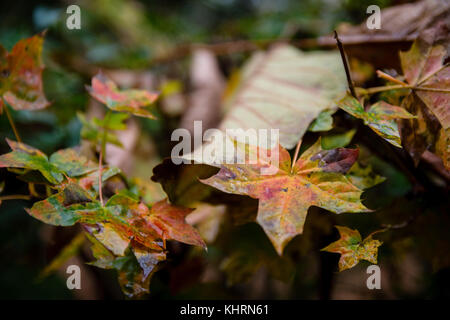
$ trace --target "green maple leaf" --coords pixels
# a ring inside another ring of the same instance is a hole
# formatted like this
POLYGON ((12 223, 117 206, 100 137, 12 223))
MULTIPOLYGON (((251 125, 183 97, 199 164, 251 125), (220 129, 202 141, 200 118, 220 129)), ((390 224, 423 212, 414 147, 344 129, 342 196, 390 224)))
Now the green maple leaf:
POLYGON ((98 166, 94 163, 81 155, 73 149, 66 149, 60 150, 51 155, 49 159, 44 153, 39 150, 22 143, 6 139, 7 142, 12 150, 11 152, 0 156, 0 167, 13 168, 21 168, 39 171, 51 184, 58 184, 62 182, 64 178, 64 174, 70 177, 78 177, 92 172, 96 170, 98 166))
POLYGON ((367 112, 357 99, 349 95, 348 95, 339 102, 339 107, 353 116, 363 120, 365 124, 369 126, 376 133, 395 146, 401 148, 401 144, 400 135, 397 124, 394 120, 397 119, 408 119, 416 117, 400 107, 391 105, 383 101, 378 102, 372 105, 367 112))
POLYGON ((13 168, 22 168, 39 171, 49 182, 56 184, 61 183, 64 177, 60 169, 54 164, 50 162, 45 154, 39 150, 22 143, 17 142, 6 139, 7 143, 12 148, 12 152, 0 156, 0 167, 13 168))

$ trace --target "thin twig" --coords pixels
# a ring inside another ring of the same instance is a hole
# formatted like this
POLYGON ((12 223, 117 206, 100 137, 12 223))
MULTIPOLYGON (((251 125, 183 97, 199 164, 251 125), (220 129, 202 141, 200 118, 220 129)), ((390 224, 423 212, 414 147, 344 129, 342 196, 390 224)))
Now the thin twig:
POLYGON ((9 122, 12 128, 17 141, 19 142, 23 142, 22 141, 19 134, 17 129, 12 118, 7 105, 5 103, 3 109, 4 109, 7 116, 9 122))
POLYGON ((102 163, 104 158, 106 158, 106 144, 108 129, 108 125, 111 113, 110 109, 108 111, 104 119, 105 119, 104 124, 104 129, 101 143, 101 147, 99 157, 99 194, 101 205, 104 206, 102 188, 102 163))
POLYGON ((350 92, 353 97, 357 99, 357 96, 354 87, 351 77, 350 70, 348 64, 347 58, 342 44, 338 36, 338 34, 336 30, 334 30, 334 36, 336 40, 341 56, 343 63, 346 75, 349 88, 350 92))
POLYGON ((98 182, 99 186, 99 194, 100 202, 102 207, 104 206, 102 190, 102 161, 103 151, 101 148, 99 156, 99 170, 98 168, 99 174, 98 182))
POLYGON ((6 200, 17 200, 15 199, 22 200, 30 200, 31 198, 31 196, 29 195, 7 195, 5 196, 0 196, 0 202, 6 200))
POLYGON ((416 216, 416 215, 414 216, 409 216, 408 219, 398 224, 393 225, 389 224, 385 224, 381 225, 384 229, 382 230, 396 229, 400 229, 405 227, 409 225, 415 220, 416 216))
POLYGON ((361 88, 357 88, 357 91, 362 94, 372 94, 387 91, 393 90, 410 89, 418 91, 428 91, 446 93, 450 93, 450 89, 438 88, 420 87, 408 85, 394 85, 390 86, 383 86, 368 88, 369 89, 361 88))

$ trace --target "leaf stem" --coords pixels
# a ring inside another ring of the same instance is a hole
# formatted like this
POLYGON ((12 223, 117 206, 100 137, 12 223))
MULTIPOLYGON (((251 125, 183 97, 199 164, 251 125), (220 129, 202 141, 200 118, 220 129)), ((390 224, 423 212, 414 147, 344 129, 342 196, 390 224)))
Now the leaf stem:
POLYGON ((357 99, 357 98, 354 86, 352 81, 347 59, 342 43, 339 38, 336 30, 334 30, 334 36, 336 40, 341 56, 343 63, 346 75, 349 88, 350 92, 353 97, 357 99))
POLYGON ((376 71, 378 77, 379 77, 392 82, 405 86, 409 85, 408 84, 393 77, 388 74, 385 73, 379 70, 376 71))
POLYGON ((293 159, 292 161, 291 172, 292 173, 296 162, 298 157, 300 148, 302 143, 302 139, 300 139, 297 144, 296 147, 293 159))
POLYGON ((108 111, 104 119, 105 119, 104 123, 102 140, 101 141, 101 147, 99 157, 99 196, 102 207, 104 206, 102 187, 102 167, 103 169, 102 163, 104 158, 106 158, 106 141, 108 129, 109 119, 110 121, 111 110, 108 110, 108 111))
POLYGON ((22 141, 19 134, 17 129, 12 118, 11 114, 10 114, 8 106, 5 103, 4 106, 5 113, 12 128, 17 141, 19 142, 23 142, 22 141))
POLYGON ((358 91, 362 94, 372 94, 380 92, 388 91, 393 90, 410 89, 418 91, 430 91, 435 92, 450 93, 450 89, 439 88, 419 87, 408 85, 393 85, 391 86, 383 86, 368 88, 369 89, 361 88, 357 88, 358 91))
POLYGON ((358 88, 358 91, 360 91, 362 95, 363 94, 372 94, 380 92, 388 91, 392 90, 407 89, 412 89, 412 86, 406 85, 394 85, 390 86, 383 86, 368 88, 369 89, 362 88, 358 88))
POLYGON ((98 182, 99 186, 99 196, 101 205, 103 208, 104 204, 102 190, 102 163, 103 149, 100 150, 99 159, 99 170, 98 168, 99 174, 98 182))

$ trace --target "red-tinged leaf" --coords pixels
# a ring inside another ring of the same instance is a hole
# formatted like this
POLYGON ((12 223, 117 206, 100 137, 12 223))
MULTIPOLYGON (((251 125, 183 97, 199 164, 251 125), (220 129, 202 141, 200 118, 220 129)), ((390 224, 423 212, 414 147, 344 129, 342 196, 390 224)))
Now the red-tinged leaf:
POLYGON ((195 229, 184 220, 186 216, 193 211, 193 209, 189 209, 169 204, 166 199, 156 203, 151 207, 151 211, 147 218, 150 224, 158 233, 163 239, 171 239, 188 244, 206 247, 206 245, 199 234, 196 229, 195 229))
POLYGON ((283 148, 279 146, 279 165, 267 164, 260 161, 256 164, 224 164, 217 175, 201 181, 227 193, 247 195, 259 199, 257 222, 261 225, 272 242, 280 256, 286 244, 295 236, 302 233, 308 209, 312 205, 321 207, 336 213, 370 211, 361 203, 360 198, 362 191, 352 184, 343 174, 355 161, 359 151, 342 148, 324 151, 321 147, 320 138, 315 144, 302 154, 295 164, 291 172, 291 160, 288 152, 283 148), (270 169, 273 174, 261 174, 261 168, 270 169))
POLYGON ((47 156, 39 150, 22 143, 17 142, 6 139, 13 152, 11 152, 0 156, 0 167, 13 168, 23 168, 33 170, 38 170, 50 183, 57 184, 63 180, 63 176, 60 170, 56 166, 49 162, 47 156))
POLYGON ((117 256, 113 254, 94 237, 88 233, 87 235, 92 244, 91 249, 96 260, 88 264, 105 269, 113 269, 117 270, 119 283, 123 293, 129 298, 139 298, 149 293, 149 285, 152 274, 155 272, 158 264, 166 259, 165 252, 157 252, 146 249, 132 243, 131 250, 127 250, 122 256, 117 256))
POLYGON ((383 101, 378 102, 372 105, 368 111, 366 112, 363 107, 357 99, 349 95, 348 95, 339 102, 339 107, 355 117, 363 120, 365 124, 369 126, 374 131, 379 135, 392 144, 400 148, 401 146, 400 134, 398 130, 397 124, 393 119, 407 119, 414 118, 414 116, 401 107, 391 105, 383 101))
POLYGON ((402 140, 406 140, 405 147, 417 164, 425 150, 434 148, 443 161, 446 168, 450 170, 450 165, 448 160, 450 157, 448 148, 443 148, 443 144, 450 142, 450 64, 444 64, 449 54, 442 40, 447 39, 450 31, 448 23, 442 22, 431 28, 424 31, 415 41, 409 51, 400 53, 400 58, 404 74, 408 83, 415 87, 403 102, 403 106, 412 113, 416 112, 417 119, 407 120, 402 121, 401 126, 402 140), (442 131, 438 134, 437 124, 442 127, 442 131), (424 111, 424 105, 430 112, 424 111), (428 89, 423 91, 419 88, 428 89))
POLYGON ((15 45, 10 53, 0 46, 0 94, 6 102, 12 106, 16 110, 34 110, 46 108, 50 104, 46 99, 43 91, 42 76, 42 71, 44 67, 42 63, 41 57, 44 33, 40 33, 32 37, 21 40, 15 45))
POLYGON ((116 84, 102 73, 98 73, 94 78, 93 76, 91 86, 85 86, 92 97, 104 104, 110 109, 121 112, 128 112, 137 116, 146 117, 152 119, 156 119, 148 107, 150 105, 158 98, 158 93, 153 93, 146 90, 128 89, 130 90, 119 90, 116 84))
POLYGON ((341 271, 352 268, 358 264, 360 260, 366 260, 376 265, 377 261, 378 247, 382 245, 382 242, 372 238, 374 232, 363 240, 358 230, 353 230, 346 227, 336 226, 340 235, 340 239, 334 242, 321 250, 324 251, 336 253, 340 253, 341 255, 339 262, 339 271, 341 271))
POLYGON ((144 214, 148 211, 139 207, 131 201, 117 201, 117 198, 111 198, 103 208, 98 201, 93 199, 89 193, 78 185, 74 183, 69 183, 62 191, 42 201, 36 202, 27 212, 34 217, 48 224, 63 226, 70 226, 76 223, 86 224, 87 229, 100 241, 113 252, 119 254, 123 252, 132 238, 148 248, 161 251, 161 247, 155 242, 159 235, 150 227, 146 223, 144 214))

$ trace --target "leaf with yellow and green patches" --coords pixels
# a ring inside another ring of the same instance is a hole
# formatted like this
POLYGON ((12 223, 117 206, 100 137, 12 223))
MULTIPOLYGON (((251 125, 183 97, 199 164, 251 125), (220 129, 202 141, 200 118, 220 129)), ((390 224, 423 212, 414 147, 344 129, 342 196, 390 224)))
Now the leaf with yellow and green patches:
POLYGON ((48 224, 63 226, 70 226, 81 222, 92 235, 112 252, 119 255, 123 254, 131 240, 152 250, 162 250, 158 240, 175 240, 189 244, 206 247, 197 231, 191 226, 185 222, 185 216, 193 210, 170 205, 166 200, 160 201, 152 205, 151 209, 145 204, 123 195, 113 195, 103 207, 91 194, 76 183, 68 183, 62 191, 34 204, 27 212, 32 216, 48 224))
POLYGON ((372 166, 370 164, 365 167, 363 167, 356 161, 349 171, 346 176, 351 182, 353 184, 359 188, 363 190, 370 188, 383 182, 387 179, 386 178, 377 174, 372 170, 372 166))
POLYGON ((372 238, 374 232, 363 240, 358 230, 353 230, 349 228, 341 226, 336 226, 340 235, 340 239, 320 250, 335 253, 340 253, 341 255, 339 262, 339 271, 341 271, 352 268, 358 264, 360 260, 366 260, 374 264, 377 264, 378 247, 382 245, 381 241, 372 238))
POLYGON ((153 93, 146 90, 129 89, 127 90, 119 90, 116 84, 102 73, 99 73, 92 78, 91 86, 86 86, 87 89, 91 96, 111 109, 115 111, 124 112, 128 112, 134 115, 152 119, 156 119, 149 107, 157 99, 158 95, 157 93, 153 93))
MULTIPOLYGON (((41 57, 44 33, 41 33, 27 39, 23 39, 16 43, 9 54, 0 44, 0 95, 14 110, 34 110, 46 108, 50 104, 46 99, 43 91, 42 76, 43 65, 41 57)), ((0 110, 2 104, 0 102, 0 110)))
POLYGON ((50 183, 57 184, 63 181, 64 176, 60 170, 55 165, 50 162, 45 154, 39 150, 22 143, 13 141, 6 139, 7 142, 12 150, 11 152, 0 156, 0 168, 22 168, 39 171, 50 183))
POLYGON ((391 105, 383 101, 380 101, 372 105, 367 112, 357 99, 349 95, 348 95, 339 102, 339 107, 353 116, 363 120, 366 125, 367 125, 380 136, 395 146, 401 148, 401 143, 399 131, 395 119, 410 119, 415 117, 404 109, 400 107, 391 105))
MULTIPOLYGON (((361 203, 360 198, 362 191, 352 184, 344 175, 354 163, 358 156, 358 150, 341 148, 330 150, 322 150, 320 138, 314 145, 304 152, 292 168, 290 154, 282 147, 278 146, 278 164, 259 158, 256 163, 234 164, 223 164, 220 171, 213 177, 201 181, 227 193, 247 195, 254 198, 259 199, 257 221, 265 231, 277 251, 281 255, 286 244, 295 236, 302 233, 309 206, 317 206, 338 213, 371 211, 361 203), (262 174, 262 169, 267 173, 273 174, 262 174)), ((261 154, 262 150, 250 150, 261 154)), ((252 149, 252 146, 247 145, 244 147, 252 149)))
POLYGON ((74 149, 69 148, 67 149, 63 149, 56 152, 51 155, 49 161, 60 170, 65 173, 70 177, 76 177, 84 175, 94 171, 98 169, 98 164, 94 163, 95 162, 89 160, 74 149))
POLYGON ((158 235, 153 228, 146 223, 145 215, 148 211, 148 207, 137 202, 127 201, 117 201, 117 198, 111 198, 104 207, 98 201, 93 199, 89 193, 78 185, 74 183, 69 183, 62 191, 42 201, 36 202, 27 212, 32 216, 48 224, 60 226, 70 226, 80 222, 90 228, 91 232, 97 235, 97 239, 103 243, 109 243, 113 245, 108 248, 112 251, 119 250, 116 246, 120 243, 126 242, 122 247, 122 251, 127 247, 132 238, 137 242, 149 248, 156 250, 161 250, 160 246, 155 242, 158 235), (118 242, 119 238, 123 242, 118 242), (111 241, 110 237, 114 237, 111 241))
POLYGON ((134 245, 120 256, 115 255, 108 250, 105 246, 89 233, 86 235, 92 244, 91 248, 95 261, 88 263, 94 266, 104 269, 113 269, 117 270, 119 283, 124 294, 129 298, 139 298, 149 293, 149 285, 152 274, 155 272, 158 264, 166 259, 166 254, 162 251, 154 251, 134 245))
POLYGON ((65 175, 69 177, 78 177, 92 173, 98 169, 98 165, 81 155, 75 149, 62 149, 52 154, 49 159, 44 153, 39 150, 22 143, 13 141, 6 139, 13 152, 11 152, 0 156, 0 167, 13 168, 23 168, 29 170, 38 170, 51 184, 62 184, 65 175))

